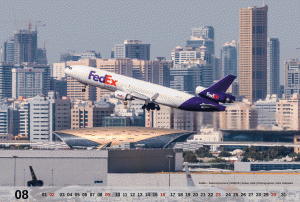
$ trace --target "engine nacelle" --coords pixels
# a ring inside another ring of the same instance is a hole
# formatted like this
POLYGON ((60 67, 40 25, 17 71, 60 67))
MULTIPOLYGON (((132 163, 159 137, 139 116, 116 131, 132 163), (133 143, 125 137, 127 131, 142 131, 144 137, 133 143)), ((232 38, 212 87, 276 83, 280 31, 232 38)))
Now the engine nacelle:
POLYGON ((125 101, 130 100, 134 100, 134 98, 129 94, 125 92, 121 91, 115 91, 114 96, 115 94, 115 98, 125 101))
POLYGON ((199 86, 195 89, 195 93, 198 95, 203 91, 207 89, 207 88, 200 86, 199 86))

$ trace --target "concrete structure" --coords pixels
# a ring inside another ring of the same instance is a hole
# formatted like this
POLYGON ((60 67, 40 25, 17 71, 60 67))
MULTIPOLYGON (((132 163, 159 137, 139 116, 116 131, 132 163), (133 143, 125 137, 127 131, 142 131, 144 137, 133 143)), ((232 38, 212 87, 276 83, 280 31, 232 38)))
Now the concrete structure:
POLYGON ((221 50, 222 68, 222 78, 230 74, 231 75, 237 76, 237 47, 236 49, 237 44, 235 40, 230 41, 232 42, 227 42, 224 44, 223 45, 221 50))
POLYGON ((227 130, 225 129, 232 130, 245 130, 256 129, 257 125, 257 112, 253 105, 251 105, 251 103, 246 100, 242 101, 244 102, 239 103, 235 103, 234 105, 227 107, 225 111, 219 113, 220 115, 220 129, 223 130, 227 130))
POLYGON ((268 38, 267 51, 267 94, 276 94, 278 97, 280 93, 280 87, 279 89, 280 81, 280 46, 278 38, 268 38))
POLYGON ((106 116, 103 121, 104 121, 103 124, 104 127, 123 126, 134 126, 145 127, 145 119, 144 114, 138 115, 140 114, 136 113, 134 109, 122 109, 124 110, 111 114, 110 116, 106 116))
POLYGON ((0 99, 7 98, 11 98, 12 96, 12 73, 13 63, 4 62, 0 62, 0 95, 0 99))
POLYGON ((204 36, 197 37, 191 36, 189 40, 187 40, 187 44, 186 46, 187 48, 191 48, 191 50, 196 50, 196 49, 201 47, 203 46, 207 47, 209 52, 210 52, 211 55, 213 55, 215 54, 214 45, 214 40, 208 38, 202 37, 204 36))
POLYGON ((71 129, 86 128, 100 127, 103 126, 103 122, 105 117, 111 115, 114 111, 114 105, 110 103, 106 102, 102 102, 98 104, 91 103, 93 102, 91 101, 81 101, 73 103, 73 106, 71 110, 71 129))
POLYGON ((263 7, 257 7, 241 8, 239 14, 240 18, 239 23, 239 86, 239 95, 244 96, 248 99, 254 102, 259 99, 264 99, 267 94, 267 16, 268 6, 266 5, 263 7))
POLYGON ((37 48, 36 58, 35 61, 37 64, 41 64, 46 65, 48 64, 46 53, 46 49, 44 48, 37 48))
POLYGON ((162 128, 168 129, 172 129, 173 127, 173 110, 172 108, 167 106, 162 105, 159 107, 161 107, 160 111, 154 110, 149 111, 145 110, 145 127, 162 128))
POLYGON ((14 64, 20 64, 23 62, 33 62, 36 60, 37 46, 37 31, 31 31, 29 34, 28 30, 19 30, 14 32, 14 64))
POLYGON ((204 37, 209 39, 214 40, 214 28, 211 26, 202 26, 200 27, 192 28, 192 35, 193 37, 197 37, 204 36, 204 37))
POLYGON ((264 100, 259 100, 254 103, 254 105, 257 111, 257 119, 258 127, 262 129, 272 129, 272 127, 276 122, 276 105, 278 101, 278 99, 276 95, 275 94, 273 95, 267 95, 266 99, 264 100))
POLYGON ((171 55, 171 59, 174 63, 173 64, 174 67, 176 64, 181 64, 189 59, 192 59, 197 58, 197 52, 195 51, 185 51, 181 48, 183 47, 177 46, 176 48, 172 50, 171 55))
MULTIPOLYGON (((88 85, 89 86, 86 86, 75 79, 71 77, 68 76, 67 79, 67 96, 70 98, 81 100, 88 100, 95 101, 97 97, 96 91, 96 87, 88 85), (87 91, 83 92, 82 93, 82 89, 84 89, 87 91)), ((96 60, 94 59, 85 59, 87 60, 71 61, 67 61, 66 65, 68 66, 77 65, 81 65, 93 67, 96 67, 96 60)))
POLYGON ((300 94, 300 61, 297 59, 293 59, 285 61, 284 74, 284 93, 286 98, 289 97, 290 97, 295 93, 296 93, 300 94))
POLYGON ((59 97, 62 98, 63 96, 67 96, 68 95, 67 92, 67 77, 59 78, 57 79, 53 77, 51 77, 50 84, 50 90, 53 91, 57 92, 59 93, 59 97))
POLYGON ((44 69, 37 69, 30 67, 25 67, 23 68, 13 68, 12 71, 12 96, 13 98, 17 98, 20 96, 27 98, 31 98, 39 95, 43 95, 45 92, 44 69))
POLYGON ((213 80, 218 80, 222 79, 222 59, 218 57, 214 57, 213 72, 213 80))
POLYGON ((279 162, 275 161, 265 162, 236 162, 238 161, 234 162, 234 171, 241 172, 259 171, 261 170, 265 171, 278 170, 299 170, 300 168, 300 163, 298 162, 279 162))
POLYGON ((124 44, 116 44, 114 47, 114 58, 119 59, 130 58, 135 59, 146 60, 150 60, 150 44, 142 44, 142 41, 138 40, 126 40, 125 39, 124 44))
POLYGON ((55 131, 56 138, 66 143, 70 147, 102 147, 110 148, 108 147, 119 148, 135 148, 139 147, 146 148, 172 148, 177 141, 182 142, 186 140, 194 132, 188 131, 179 130, 156 128, 134 127, 96 127, 92 128, 89 128, 55 131))
POLYGON ((282 99, 277 102, 276 111, 276 123, 287 130, 300 130, 300 96, 299 94, 295 94, 290 98, 282 99))
POLYGON ((13 132, 13 113, 11 109, 10 109, 8 105, 2 102, 0 104, 0 134, 12 134, 13 132))
POLYGON ((62 78, 66 76, 64 70, 66 67, 66 63, 64 62, 60 63, 53 63, 52 72, 52 77, 57 78, 57 79, 62 78))
POLYGON ((71 103, 70 99, 64 98, 59 100, 58 94, 53 92, 49 92, 47 96, 37 96, 33 98, 28 99, 28 108, 30 129, 29 135, 30 141, 34 142, 41 141, 50 141, 54 140, 52 133, 53 131, 58 130, 69 129, 70 127, 71 113, 70 109, 71 103))
POLYGON ((0 183, 1 187, 6 186, 27 186, 27 182, 32 180, 29 168, 31 165, 38 180, 42 180, 44 182, 44 186, 69 186, 73 185, 82 186, 107 186, 108 158, 108 151, 102 150, 2 150, 0 157, 0 168, 2 172, 0 174, 0 183))
POLYGON ((3 61, 8 62, 13 64, 14 62, 14 39, 12 38, 10 39, 5 42, 4 43, 3 57, 3 61))
POLYGON ((142 173, 163 172, 161 171, 167 172, 169 169, 169 161, 167 157, 165 157, 169 155, 173 157, 170 158, 170 172, 178 171, 182 171, 183 159, 182 150, 164 149, 146 149, 142 150, 108 150, 108 173, 142 173))

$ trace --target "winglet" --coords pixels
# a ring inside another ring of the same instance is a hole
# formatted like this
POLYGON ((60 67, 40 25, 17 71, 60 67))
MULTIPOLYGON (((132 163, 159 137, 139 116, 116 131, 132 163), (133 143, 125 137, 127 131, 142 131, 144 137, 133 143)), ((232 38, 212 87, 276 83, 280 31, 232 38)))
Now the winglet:
POLYGON ((187 163, 184 163, 186 176, 187 180, 187 186, 190 187, 195 187, 195 185, 192 178, 189 170, 188 165, 187 163))
POLYGON ((233 82, 235 80, 236 76, 230 75, 228 75, 216 83, 211 86, 207 89, 202 92, 206 92, 211 91, 218 92, 224 92, 224 94, 233 82))

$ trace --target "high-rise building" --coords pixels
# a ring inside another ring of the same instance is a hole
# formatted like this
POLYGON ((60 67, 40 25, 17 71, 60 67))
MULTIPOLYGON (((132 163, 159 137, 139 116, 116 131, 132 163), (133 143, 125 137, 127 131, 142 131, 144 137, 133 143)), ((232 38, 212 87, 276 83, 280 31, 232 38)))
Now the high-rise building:
POLYGON ((41 64, 46 65, 48 64, 47 59, 46 53, 46 49, 44 48, 37 48, 36 58, 35 61, 37 64, 41 64))
POLYGON ((211 26, 200 26, 202 27, 192 28, 192 35, 193 37, 197 37, 204 36, 204 37, 209 39, 214 40, 214 28, 211 26))
POLYGON ((177 90, 186 92, 191 94, 195 94, 195 90, 197 86, 202 86, 202 69, 200 65, 194 64, 180 64, 182 65, 177 65, 171 69, 170 70, 170 88, 176 89, 177 90))
POLYGON ((254 105, 257 111, 257 119, 258 127, 260 127, 260 129, 272 129, 272 127, 276 122, 276 105, 278 101, 276 94, 271 95, 269 94, 268 94, 265 100, 259 100, 254 103, 254 105))
POLYGON ((231 75, 237 76, 237 54, 236 41, 234 40, 230 41, 232 42, 227 42, 224 44, 223 45, 221 50, 222 66, 222 77, 224 77, 230 74, 231 75))
POLYGON ((214 57, 214 63, 213 67, 214 65, 213 72, 213 80, 220 80, 222 77, 222 59, 218 57, 214 57))
POLYGON ((43 95, 44 89, 43 78, 44 70, 42 69, 37 69, 29 67, 26 67, 22 68, 13 68, 12 71, 12 96, 13 98, 17 98, 20 96, 27 98, 31 98, 36 96, 39 95, 43 95))
POLYGON ((285 96, 286 98, 290 97, 295 93, 300 94, 300 61, 297 59, 290 59, 292 60, 285 61, 284 76, 284 90, 285 96))
POLYGON ((223 130, 245 130, 256 129, 257 125, 257 112, 253 105, 248 101, 244 100, 244 102, 235 103, 235 104, 228 107, 227 106, 225 111, 219 113, 220 117, 220 129, 223 130))
POLYGON ((171 60, 174 62, 173 65, 174 66, 178 64, 181 64, 189 59, 192 59, 197 58, 197 52, 195 51, 185 51, 179 46, 176 47, 176 48, 172 50, 171 55, 171 60))
POLYGON ((114 47, 114 58, 119 59, 130 58, 135 59, 146 60, 150 60, 150 44, 142 44, 142 41, 140 40, 126 40, 125 39, 124 44, 116 44, 114 47))
POLYGON ((214 40, 207 38, 202 37, 204 36, 197 37, 191 36, 189 40, 187 40, 187 44, 186 46, 187 48, 191 48, 191 50, 194 50, 203 46, 207 47, 209 52, 213 55, 215 54, 214 45, 214 40))
POLYGON ((63 99, 59 99, 58 94, 54 92, 49 92, 47 96, 37 96, 33 98, 28 99, 29 109, 28 111, 29 115, 29 122, 30 126, 29 131, 29 135, 30 141, 34 142, 39 141, 53 141, 53 136, 52 132, 66 129, 70 129, 71 113, 71 100, 65 97, 63 99))
POLYGON ((13 68, 12 73, 12 94, 13 98, 17 98, 21 96, 28 98, 33 97, 39 95, 47 95, 47 94, 50 90, 50 66, 48 65, 28 63, 21 63, 21 65, 15 65, 15 68, 13 68))
POLYGON ((3 57, 3 61, 7 62, 14 63, 14 39, 12 38, 10 39, 5 42, 4 43, 3 57))
POLYGON ((12 96, 12 73, 13 63, 5 62, 0 62, 0 99, 7 98, 11 98, 12 96))
POLYGON ((13 124, 12 126, 13 120, 12 110, 13 109, 9 108, 8 104, 3 102, 3 100, 1 100, 0 103, 0 118, 1 116, 0 123, 0 134, 12 134, 13 132, 13 124))
POLYGON ((50 84, 50 90, 56 92, 60 93, 59 94, 59 97, 62 98, 63 96, 67 96, 67 78, 65 77, 56 79, 56 78, 51 77, 50 84))
POLYGON ((53 63, 52 73, 52 77, 57 78, 57 79, 65 77, 65 71, 64 71, 66 67, 66 63, 64 62, 60 62, 62 63, 53 63))
POLYGON ((267 16, 268 6, 266 5, 263 7, 257 7, 241 8, 239 14, 240 18, 239 25, 239 94, 250 100, 254 102, 259 99, 265 99, 267 92, 267 16))
POLYGON ((278 38, 268 38, 267 61, 268 61, 267 66, 267 94, 276 94, 278 97, 280 93, 280 91, 279 93, 280 79, 280 55, 279 42, 278 38))
POLYGON ((93 104, 92 101, 81 101, 74 103, 74 104, 71 111, 71 128, 74 129, 83 128, 102 127, 106 116, 110 116, 114 111, 114 105, 110 103, 106 102, 101 102, 97 104, 93 104))
POLYGON ((23 62, 34 62, 36 58, 37 48, 37 31, 33 31, 29 33, 28 30, 19 30, 14 32, 14 63, 16 64, 20 64, 23 62))
POLYGON ((290 98, 280 99, 276 106, 276 122, 278 125, 284 129, 289 130, 300 130, 300 95, 295 93, 290 98))
POLYGON ((165 57, 156 57, 155 60, 160 61, 159 66, 159 74, 158 72, 159 79, 159 85, 162 85, 166 87, 170 87, 170 69, 173 68, 173 61, 171 60, 166 60, 165 57))

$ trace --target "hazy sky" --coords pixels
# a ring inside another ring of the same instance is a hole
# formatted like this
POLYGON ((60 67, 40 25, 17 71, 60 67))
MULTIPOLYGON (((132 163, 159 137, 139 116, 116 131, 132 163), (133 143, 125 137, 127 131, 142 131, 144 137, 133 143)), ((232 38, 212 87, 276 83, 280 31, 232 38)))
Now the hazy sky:
MULTIPOLYGON (((171 50, 178 45, 185 46, 187 40, 191 34, 191 28, 202 26, 213 26, 215 30, 215 44, 216 56, 220 56, 220 50, 225 41, 238 40, 239 28, 239 9, 251 6, 263 6, 263 0, 242 1, 238 0, 219 1, 215 0, 197 0, 173 1, 169 0, 159 1, 134 1, 130 0, 126 1, 121 0, 109 1, 69 1, 65 0, 57 1, 25 1, 1 1, 0 8, 1 26, 0 33, 1 43, 13 35, 15 29, 26 28, 26 22, 21 22, 29 19, 33 21, 43 21, 40 23, 47 25, 38 27, 38 43, 41 48, 46 41, 48 63, 58 62, 60 53, 72 50, 78 53, 88 50, 94 50, 101 53, 103 58, 110 58, 110 53, 115 43, 122 43, 126 39, 139 39, 146 43, 151 44, 151 60, 158 56, 166 56, 169 60, 171 50)), ((300 47, 300 0, 265 0, 265 4, 269 6, 268 17, 268 37, 279 38, 281 55, 280 62, 282 75, 284 59, 299 58, 300 50, 296 51, 296 47, 300 47)))

